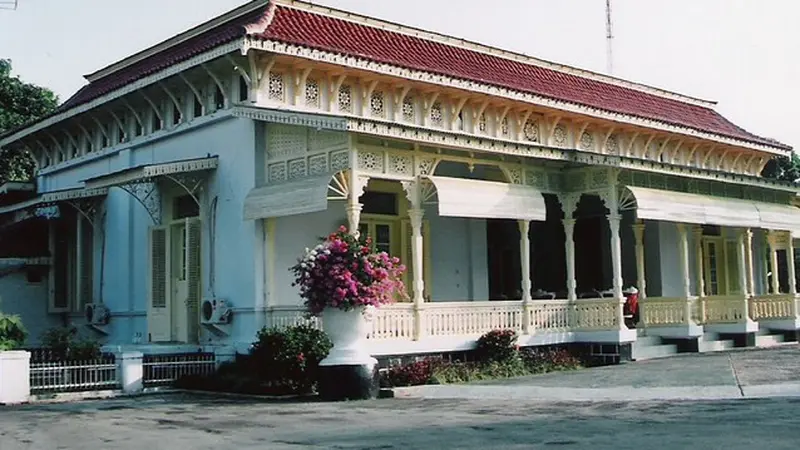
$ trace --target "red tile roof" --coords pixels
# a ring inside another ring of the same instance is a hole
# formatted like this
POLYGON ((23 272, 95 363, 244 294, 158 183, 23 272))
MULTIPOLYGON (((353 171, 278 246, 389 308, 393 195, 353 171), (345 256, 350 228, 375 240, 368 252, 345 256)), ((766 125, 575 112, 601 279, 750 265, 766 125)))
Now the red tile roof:
MULTIPOLYGON (((478 82, 608 111, 649 119, 773 147, 791 149, 777 141, 755 135, 735 125, 711 108, 630 88, 453 45, 305 10, 278 5, 271 21, 265 30, 254 37, 312 48, 406 68, 478 82)), ((254 25, 268 14, 269 8, 263 7, 89 84, 62 105, 61 110, 84 103, 141 78, 244 35, 246 25, 254 25)))

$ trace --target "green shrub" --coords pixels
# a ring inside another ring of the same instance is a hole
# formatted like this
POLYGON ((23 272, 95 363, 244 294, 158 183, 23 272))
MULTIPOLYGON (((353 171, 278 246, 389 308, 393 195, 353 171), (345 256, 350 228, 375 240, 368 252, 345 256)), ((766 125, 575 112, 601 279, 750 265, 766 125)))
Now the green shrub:
POLYGON ((520 356, 528 370, 532 373, 543 373, 564 370, 574 370, 583 367, 582 360, 563 347, 529 347, 520 350, 520 356))
POLYGON ((19 316, 0 313, 0 351, 5 351, 18 349, 23 346, 27 337, 27 332, 19 316))
POLYGON ((101 358, 101 347, 99 343, 93 340, 81 339, 77 338, 77 329, 74 327, 59 327, 57 328, 52 328, 43 333, 41 339, 43 347, 50 351, 52 358, 61 360, 76 361, 83 361, 97 359, 101 358))
POLYGON ((517 356, 518 349, 517 342, 518 336, 514 330, 506 329, 501 330, 497 329, 484 334, 478 339, 476 349, 476 355, 479 361, 486 362, 501 362, 509 360, 517 356))
POLYGON ((430 383, 436 370, 445 364, 441 359, 426 358, 422 360, 416 361, 406 364, 401 364, 390 367, 381 374, 381 385, 385 387, 397 387, 422 385, 430 383))
POLYGON ((327 356, 333 345, 325 333, 308 325, 299 325, 283 329, 273 328, 269 329, 265 328, 258 332, 257 340, 253 343, 248 363, 251 370, 260 379, 271 384, 285 386, 295 392, 303 393, 312 391, 316 385, 319 362, 327 356))

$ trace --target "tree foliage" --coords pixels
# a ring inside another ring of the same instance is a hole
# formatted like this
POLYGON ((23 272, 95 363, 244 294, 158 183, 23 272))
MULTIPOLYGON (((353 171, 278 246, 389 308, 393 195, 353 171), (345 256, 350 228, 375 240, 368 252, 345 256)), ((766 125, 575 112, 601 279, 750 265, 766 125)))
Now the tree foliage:
POLYGON ((793 152, 790 157, 780 157, 774 158, 767 163, 763 170, 761 175, 766 178, 776 179, 777 180, 791 182, 800 182, 800 156, 793 152))
MULTIPOLYGON (((11 60, 0 59, 0 136, 25 125, 54 111, 58 104, 58 97, 49 89, 25 82, 18 77, 11 75, 11 60)), ((0 184, 10 181, 27 181, 33 178, 34 162, 32 156, 27 151, 16 149, 0 149, 0 184)))

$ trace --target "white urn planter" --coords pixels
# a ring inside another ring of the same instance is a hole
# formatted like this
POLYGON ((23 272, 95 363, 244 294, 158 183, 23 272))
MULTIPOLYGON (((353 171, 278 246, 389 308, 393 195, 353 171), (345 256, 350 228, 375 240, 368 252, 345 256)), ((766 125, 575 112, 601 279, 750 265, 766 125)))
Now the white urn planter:
POLYGON ((323 329, 333 343, 333 347, 326 358, 320 362, 320 377, 318 387, 320 397, 327 400, 366 399, 376 397, 379 389, 378 367, 377 360, 370 355, 367 348, 367 338, 371 325, 371 308, 359 307, 347 311, 336 308, 326 308, 322 314, 323 329))
POLYGON ((0 404, 6 405, 24 403, 29 401, 30 393, 30 353, 26 351, 0 351, 0 404))

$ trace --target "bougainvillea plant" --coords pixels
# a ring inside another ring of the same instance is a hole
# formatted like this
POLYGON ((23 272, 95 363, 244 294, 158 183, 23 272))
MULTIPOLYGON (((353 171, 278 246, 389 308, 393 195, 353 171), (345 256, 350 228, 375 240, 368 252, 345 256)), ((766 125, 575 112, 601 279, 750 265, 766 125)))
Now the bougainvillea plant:
POLYGON ((294 273, 295 279, 292 286, 298 286, 306 307, 311 314, 318 315, 326 308, 330 307, 348 310, 363 306, 379 307, 406 295, 402 278, 405 268, 396 257, 391 257, 385 252, 376 252, 372 250, 369 238, 357 238, 349 233, 346 227, 342 226, 312 249, 306 249, 305 253, 290 270, 294 273))

